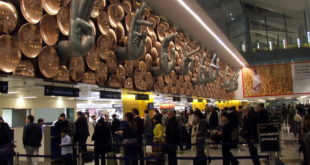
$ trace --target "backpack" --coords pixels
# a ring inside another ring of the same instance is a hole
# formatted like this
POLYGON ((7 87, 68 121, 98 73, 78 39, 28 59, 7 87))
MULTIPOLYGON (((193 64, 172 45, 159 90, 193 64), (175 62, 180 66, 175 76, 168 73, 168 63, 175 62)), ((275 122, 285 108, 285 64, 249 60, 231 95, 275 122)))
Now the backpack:
POLYGON ((239 134, 238 127, 234 127, 232 130, 231 136, 231 140, 234 142, 239 140, 239 134))
POLYGON ((68 134, 70 137, 74 137, 76 133, 76 129, 75 124, 71 121, 69 121, 68 128, 68 134))

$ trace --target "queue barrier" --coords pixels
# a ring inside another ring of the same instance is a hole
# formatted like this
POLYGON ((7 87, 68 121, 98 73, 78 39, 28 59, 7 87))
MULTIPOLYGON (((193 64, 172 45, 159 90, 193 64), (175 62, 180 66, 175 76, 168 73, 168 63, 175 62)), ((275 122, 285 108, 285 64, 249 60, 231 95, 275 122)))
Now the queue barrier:
MULTIPOLYGON (((184 156, 172 158, 172 159, 183 160, 191 160, 204 159, 208 159, 207 164, 212 160, 217 160, 230 159, 235 158, 239 160, 244 159, 251 159, 256 158, 261 159, 265 159, 269 160, 272 159, 271 155, 250 156, 239 156, 229 157, 215 156, 211 156, 207 154, 205 158, 205 156, 197 157, 198 156, 192 157, 184 156)), ((167 144, 147 143, 138 144, 114 144, 100 145, 103 146, 115 146, 119 147, 124 146, 122 147, 134 145, 139 146, 166 146, 174 147, 178 146, 182 146, 184 144, 167 144)), ((31 155, 15 153, 15 165, 19 165, 19 158, 22 157, 27 157, 46 158, 52 158, 52 155, 31 155)), ((156 156, 152 155, 148 156, 146 156, 141 159, 146 160, 157 160, 155 161, 161 160, 165 160, 165 156, 161 155, 156 156)), ((228 144, 230 145, 235 144, 233 145, 240 144, 254 144, 252 143, 239 142, 237 143, 209 143, 207 142, 205 143, 207 147, 210 145, 223 145, 228 144)), ((122 160, 129 159, 123 156, 105 156, 105 159, 110 160, 122 160)), ((72 158, 77 158, 77 161, 78 165, 82 165, 83 163, 82 157, 82 153, 77 154, 79 155, 72 156, 72 158)), ((136 160, 134 159, 140 160, 139 156, 134 158, 130 158, 130 160, 136 160)), ((65 145, 68 146, 75 146, 75 147, 79 148, 77 143, 77 145, 65 145)), ((94 146, 94 144, 87 144, 87 146, 94 146)), ((102 158, 100 157, 95 157, 93 154, 92 158, 102 158)), ((189 144, 192 145, 198 145, 195 143, 193 144, 189 144)))

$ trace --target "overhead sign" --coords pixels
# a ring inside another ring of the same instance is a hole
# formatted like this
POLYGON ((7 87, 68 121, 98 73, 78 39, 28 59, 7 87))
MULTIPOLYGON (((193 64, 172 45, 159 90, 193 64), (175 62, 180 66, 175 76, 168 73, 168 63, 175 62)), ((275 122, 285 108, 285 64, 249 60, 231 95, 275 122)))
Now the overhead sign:
POLYGON ((100 98, 113 99, 121 99, 121 92, 106 91, 100 91, 100 98))
POLYGON ((4 81, 0 81, 0 93, 8 93, 8 82, 4 81))
POLYGON ((145 94, 136 94, 136 98, 135 96, 136 100, 149 100, 149 95, 145 94))
POLYGON ((173 101, 176 102, 180 102, 181 101, 181 97, 173 97, 173 101))
POLYGON ((203 99, 198 99, 198 102, 203 102, 203 99))
POLYGON ((193 98, 187 98, 187 102, 193 102, 193 98))
POLYGON ((79 97, 79 91, 81 91, 77 88, 60 87, 58 86, 44 86, 44 95, 47 96, 56 96, 73 97, 79 97))
POLYGON ((259 124, 258 127, 259 142, 260 146, 260 150, 263 152, 278 152, 280 151, 279 134, 279 124, 277 123, 270 123, 266 124, 259 124))

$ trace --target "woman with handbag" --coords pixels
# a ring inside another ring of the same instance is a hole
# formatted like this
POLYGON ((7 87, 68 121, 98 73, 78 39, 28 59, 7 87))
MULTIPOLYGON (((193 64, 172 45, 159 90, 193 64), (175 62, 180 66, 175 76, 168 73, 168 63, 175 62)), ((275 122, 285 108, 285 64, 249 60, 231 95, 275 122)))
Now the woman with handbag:
MULTIPOLYGON (((164 128, 162 124, 162 122, 159 116, 154 116, 153 121, 155 128, 154 126, 153 132, 154 136, 153 143, 156 144, 163 144, 165 142, 164 135, 164 128)), ((161 148, 163 147, 159 145, 155 145, 153 146, 152 147, 152 152, 157 152, 161 153, 162 152, 161 148)))

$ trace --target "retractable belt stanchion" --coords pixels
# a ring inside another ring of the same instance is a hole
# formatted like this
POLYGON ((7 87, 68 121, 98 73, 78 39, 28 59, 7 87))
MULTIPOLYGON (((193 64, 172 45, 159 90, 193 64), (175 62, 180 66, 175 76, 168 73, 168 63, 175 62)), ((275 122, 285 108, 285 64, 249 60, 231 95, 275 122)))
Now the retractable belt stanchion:
POLYGON ((15 155, 15 163, 13 164, 18 165, 19 165, 19 154, 18 151, 15 155))
POLYGON ((269 154, 269 165, 276 165, 276 156, 274 152, 270 153, 269 154))

